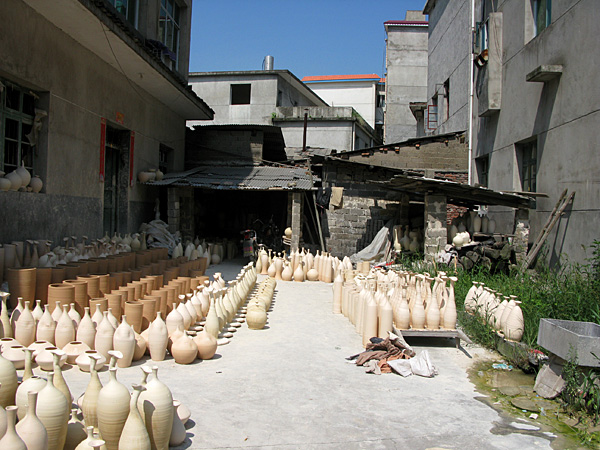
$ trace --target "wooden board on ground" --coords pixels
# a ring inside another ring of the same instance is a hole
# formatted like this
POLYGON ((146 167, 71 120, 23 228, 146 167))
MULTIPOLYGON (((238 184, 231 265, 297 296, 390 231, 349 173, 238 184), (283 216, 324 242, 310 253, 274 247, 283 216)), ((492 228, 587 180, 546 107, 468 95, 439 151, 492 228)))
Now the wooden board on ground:
POLYGON ((398 330, 404 338, 410 337, 427 338, 448 338, 455 339, 456 347, 459 348, 460 346, 460 338, 465 335, 461 333, 460 334, 459 330, 442 330, 444 329, 435 330, 421 329, 423 330, 413 329, 406 330, 398 330))

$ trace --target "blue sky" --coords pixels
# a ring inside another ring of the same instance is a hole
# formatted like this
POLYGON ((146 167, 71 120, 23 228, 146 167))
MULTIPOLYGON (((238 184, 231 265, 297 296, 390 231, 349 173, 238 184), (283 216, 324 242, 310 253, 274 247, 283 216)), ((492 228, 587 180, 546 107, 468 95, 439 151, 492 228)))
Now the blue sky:
POLYGON ((288 69, 297 76, 372 73, 384 75, 385 33, 383 23, 387 20, 403 20, 407 9, 422 10, 425 0, 229 0, 193 0, 192 35, 190 58, 190 72, 209 71, 261 70, 264 56, 271 55, 275 58, 274 69, 288 69))

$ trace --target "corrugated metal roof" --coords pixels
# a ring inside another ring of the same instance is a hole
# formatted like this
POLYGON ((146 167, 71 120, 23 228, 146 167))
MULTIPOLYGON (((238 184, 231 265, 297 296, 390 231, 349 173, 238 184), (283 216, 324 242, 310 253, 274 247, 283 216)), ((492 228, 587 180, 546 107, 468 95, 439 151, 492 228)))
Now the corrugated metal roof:
MULTIPOLYGON (((183 172, 168 174, 160 181, 153 181, 145 184, 157 186, 187 186, 218 190, 256 190, 260 191, 273 190, 311 190, 313 186, 310 173, 307 169, 294 167, 246 166, 236 167, 202 166, 183 172)), ((313 176, 314 181, 318 181, 318 178, 313 176)))

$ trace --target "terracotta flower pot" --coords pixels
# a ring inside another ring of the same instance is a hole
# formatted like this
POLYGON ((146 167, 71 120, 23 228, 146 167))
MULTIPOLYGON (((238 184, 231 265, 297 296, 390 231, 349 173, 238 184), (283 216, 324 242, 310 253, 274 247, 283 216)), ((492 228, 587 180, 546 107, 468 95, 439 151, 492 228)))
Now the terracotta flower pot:
POLYGON ((35 300, 36 280, 36 268, 27 268, 17 269, 9 268, 7 271, 7 279, 11 295, 10 299, 13 306, 15 308, 18 297, 22 297, 26 301, 30 301, 32 304, 35 300))
POLYGON ((133 328, 139 334, 142 330, 143 304, 137 301, 133 302, 127 301, 124 308, 124 314, 126 317, 127 321, 133 328))
POLYGON ((52 268, 45 267, 43 268, 37 268, 36 277, 36 289, 35 296, 37 301, 37 299, 41 300, 41 304, 42 306, 47 303, 48 295, 48 285, 52 283, 52 268))
POLYGON ((97 305, 99 305, 102 313, 108 311, 108 299, 103 297, 101 298, 93 298, 89 300, 90 313, 95 313, 97 305))
POLYGON ((77 277, 77 280, 84 281, 87 283, 87 293, 89 298, 96 298, 100 297, 100 277, 97 275, 81 275, 77 277))
POLYGON ((74 301, 76 310, 81 317, 84 313, 84 308, 89 306, 89 300, 87 282, 80 279, 67 279, 62 283, 73 285, 75 289, 74 301))
POLYGON ((61 305, 68 305, 75 301, 75 288, 72 284, 57 283, 53 283, 48 286, 48 306, 51 313, 55 310, 56 306, 56 302, 60 302, 61 305))

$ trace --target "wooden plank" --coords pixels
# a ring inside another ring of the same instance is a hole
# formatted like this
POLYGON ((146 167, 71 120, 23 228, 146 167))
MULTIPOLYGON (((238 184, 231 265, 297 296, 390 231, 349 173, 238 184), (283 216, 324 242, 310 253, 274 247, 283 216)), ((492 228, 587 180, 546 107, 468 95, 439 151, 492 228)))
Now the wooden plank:
POLYGON ((525 258, 521 267, 521 271, 527 270, 538 254, 554 226, 558 221, 566 208, 571 202, 575 194, 575 190, 565 199, 567 189, 565 189, 558 202, 552 212, 546 224, 542 229, 532 248, 525 258))

